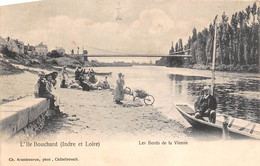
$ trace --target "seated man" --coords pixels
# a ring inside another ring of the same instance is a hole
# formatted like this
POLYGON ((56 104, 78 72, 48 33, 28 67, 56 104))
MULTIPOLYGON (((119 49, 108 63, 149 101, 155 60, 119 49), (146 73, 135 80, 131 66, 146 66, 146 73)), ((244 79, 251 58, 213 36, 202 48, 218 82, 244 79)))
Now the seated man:
POLYGON ((210 94, 210 89, 203 89, 200 95, 201 95, 195 103, 194 107, 196 111, 195 116, 195 118, 200 119, 204 119, 201 117, 208 117, 210 122, 213 123, 215 123, 216 119, 216 111, 215 111, 217 107, 217 102, 215 97, 210 94))

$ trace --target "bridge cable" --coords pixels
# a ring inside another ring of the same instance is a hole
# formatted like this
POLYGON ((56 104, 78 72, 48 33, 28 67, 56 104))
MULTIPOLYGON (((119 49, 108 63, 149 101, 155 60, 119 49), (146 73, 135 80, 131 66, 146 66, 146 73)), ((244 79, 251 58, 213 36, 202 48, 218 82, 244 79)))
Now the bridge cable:
MULTIPOLYGON (((114 51, 107 50, 95 47, 88 45, 85 44, 85 46, 89 47, 90 48, 105 52, 111 53, 115 53, 123 55, 131 55, 129 54, 131 53, 126 53, 114 51)), ((188 49, 186 50, 175 52, 174 51, 173 55, 179 53, 187 52, 188 51, 192 49, 188 49)), ((148 54, 151 55, 161 55, 159 54, 148 54)), ((132 55, 136 55, 138 54, 130 54, 132 55)))

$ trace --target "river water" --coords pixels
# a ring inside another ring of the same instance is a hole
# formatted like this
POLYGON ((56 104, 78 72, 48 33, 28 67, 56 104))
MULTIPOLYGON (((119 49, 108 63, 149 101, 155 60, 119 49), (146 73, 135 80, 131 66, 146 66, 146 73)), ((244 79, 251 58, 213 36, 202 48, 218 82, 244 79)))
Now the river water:
MULTIPOLYGON (((129 87, 132 89, 142 89, 154 96, 155 100, 154 106, 165 115, 172 119, 174 119, 188 126, 187 123, 175 109, 174 104, 179 103, 187 103, 193 106, 194 102, 198 97, 200 90, 205 86, 209 86, 211 83, 211 71, 179 68, 170 68, 155 66, 135 66, 131 67, 120 68, 116 67, 112 68, 94 68, 95 71, 104 72, 112 72, 113 74, 108 79, 114 87, 117 77, 117 73, 122 72, 125 76, 125 86, 129 87)), ((215 79, 216 84, 215 95, 217 97, 218 107, 217 112, 254 122, 260 123, 260 99, 259 86, 260 78, 258 74, 246 73, 222 72, 217 71, 215 79)))

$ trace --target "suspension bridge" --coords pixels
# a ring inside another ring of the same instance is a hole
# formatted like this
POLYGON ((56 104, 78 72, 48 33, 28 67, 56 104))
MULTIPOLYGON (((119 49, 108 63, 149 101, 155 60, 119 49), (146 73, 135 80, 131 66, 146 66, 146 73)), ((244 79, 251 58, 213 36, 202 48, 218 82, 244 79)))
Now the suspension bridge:
POLYGON ((121 57, 119 58, 126 57, 131 57, 135 58, 140 57, 151 57, 155 58, 168 57, 176 57, 189 58, 193 56, 186 53, 189 53, 190 49, 182 50, 184 51, 173 52, 169 54, 148 54, 150 53, 144 54, 137 54, 125 53, 108 50, 103 49, 87 45, 89 46, 86 47, 93 49, 103 52, 104 53, 98 54, 88 54, 88 52, 87 51, 83 49, 82 52, 84 53, 80 54, 79 51, 79 46, 76 54, 74 53, 74 49, 72 54, 67 54, 71 57, 76 57, 81 58, 79 57, 84 57, 84 59, 87 59, 89 57, 121 57))
POLYGON ((191 57, 191 55, 181 54, 182 55, 178 54, 173 55, 159 54, 122 54, 124 55, 120 54, 111 54, 107 55, 99 54, 90 55, 86 54, 69 54, 69 56, 82 57, 180 57, 187 58, 191 57))

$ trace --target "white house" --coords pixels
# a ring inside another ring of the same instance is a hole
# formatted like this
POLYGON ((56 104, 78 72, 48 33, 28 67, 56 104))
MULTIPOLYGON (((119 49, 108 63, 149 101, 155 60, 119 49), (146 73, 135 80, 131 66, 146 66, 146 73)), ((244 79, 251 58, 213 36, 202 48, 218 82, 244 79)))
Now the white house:
POLYGON ((48 51, 47 45, 44 45, 42 41, 41 43, 35 46, 35 50, 37 55, 47 55, 48 51))

